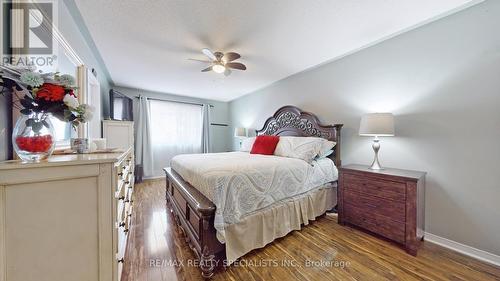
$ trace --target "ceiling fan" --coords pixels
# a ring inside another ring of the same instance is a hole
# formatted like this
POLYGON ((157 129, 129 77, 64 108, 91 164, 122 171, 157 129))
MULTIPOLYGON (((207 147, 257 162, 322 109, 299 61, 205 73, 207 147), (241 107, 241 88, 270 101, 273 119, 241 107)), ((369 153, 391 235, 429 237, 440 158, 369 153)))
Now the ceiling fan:
POLYGON ((207 56, 209 60, 188 59, 198 61, 209 63, 212 65, 200 71, 204 72, 213 71, 217 73, 224 73, 225 76, 229 76, 231 73, 231 69, 242 70, 246 70, 246 66, 244 64, 237 62, 233 62, 238 59, 242 56, 240 54, 233 52, 221 53, 223 52, 213 52, 207 48, 202 49, 202 53, 207 56))

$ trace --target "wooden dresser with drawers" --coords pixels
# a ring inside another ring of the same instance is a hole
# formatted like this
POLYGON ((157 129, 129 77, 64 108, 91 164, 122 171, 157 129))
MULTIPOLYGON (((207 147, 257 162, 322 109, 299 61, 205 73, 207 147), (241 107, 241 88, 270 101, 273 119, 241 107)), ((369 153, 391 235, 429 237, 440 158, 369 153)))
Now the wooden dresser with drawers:
POLYGON ((386 238, 404 246, 405 250, 412 255, 416 255, 420 241, 423 237, 424 231, 425 187, 425 173, 423 172, 394 169, 370 170, 368 166, 358 165, 350 165, 339 168, 338 220, 340 224, 354 225, 370 232, 386 238))
POLYGON ((133 206, 134 178, 133 172, 134 162, 133 148, 119 153, 68 155, 57 155, 49 157, 48 161, 32 164, 24 164, 17 161, 0 162, 0 281, 45 281, 64 280, 87 281, 120 281, 133 206))

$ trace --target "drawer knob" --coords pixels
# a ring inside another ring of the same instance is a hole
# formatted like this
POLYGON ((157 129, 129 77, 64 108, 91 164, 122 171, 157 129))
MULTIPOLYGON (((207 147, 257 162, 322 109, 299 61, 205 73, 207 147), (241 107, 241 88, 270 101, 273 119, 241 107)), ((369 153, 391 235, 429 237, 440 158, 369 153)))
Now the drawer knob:
POLYGON ((129 231, 129 229, 124 229, 123 231, 124 233, 128 233, 129 231))
POLYGON ((120 172, 119 174, 118 172, 118 176, 123 176, 123 172, 120 172))
POLYGON ((125 198, 125 196, 120 196, 120 197, 116 199, 120 200, 124 200, 125 198))
POLYGON ((122 259, 117 260, 118 263, 124 263, 124 258, 120 258, 122 259))
POLYGON ((119 227, 124 227, 125 226, 125 222, 120 222, 119 225, 119 227))

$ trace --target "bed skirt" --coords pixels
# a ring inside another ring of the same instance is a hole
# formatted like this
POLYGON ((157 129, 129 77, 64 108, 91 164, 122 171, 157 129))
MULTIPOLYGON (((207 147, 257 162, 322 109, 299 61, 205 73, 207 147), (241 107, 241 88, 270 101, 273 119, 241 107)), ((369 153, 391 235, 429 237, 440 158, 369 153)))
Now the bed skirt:
POLYGON ((283 237, 292 231, 301 229, 301 225, 307 225, 318 217, 334 207, 337 203, 337 183, 335 182, 332 187, 332 183, 283 201, 264 210, 261 210, 250 215, 238 223, 229 225, 225 227, 225 238, 217 233, 218 240, 225 244, 227 264, 231 264, 237 259, 254 249, 261 248, 278 238, 283 237))

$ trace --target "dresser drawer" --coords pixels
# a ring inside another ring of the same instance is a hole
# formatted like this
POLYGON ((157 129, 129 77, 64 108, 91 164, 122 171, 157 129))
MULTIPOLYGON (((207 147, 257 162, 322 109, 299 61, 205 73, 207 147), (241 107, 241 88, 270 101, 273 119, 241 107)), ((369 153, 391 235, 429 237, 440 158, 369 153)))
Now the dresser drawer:
POLYGON ((118 230, 118 246, 116 255, 116 259, 118 262, 119 263, 123 263, 124 257, 125 259, 125 255, 127 240, 127 233, 125 232, 123 232, 123 227, 120 227, 118 230))
POLYGON ((405 206, 404 202, 388 200, 379 197, 371 196, 366 194, 360 193, 356 191, 347 189, 344 193, 344 198, 349 204, 362 210, 365 212, 371 213, 383 216, 399 222, 405 222, 405 206))
POLYGON ((397 222, 388 218, 372 213, 366 212, 366 210, 357 207, 348 203, 344 205, 344 215, 346 221, 352 224, 363 228, 400 243, 405 243, 405 224, 401 222, 397 222))
POLYGON ((343 185, 346 190, 352 190, 360 193, 398 201, 406 201, 406 184, 398 182, 377 180, 377 179, 350 174, 344 174, 343 179, 343 185))
POLYGON ((116 220, 119 222, 124 221, 124 220, 126 213, 126 202, 125 204, 124 200, 119 200, 117 206, 117 215, 116 220))

